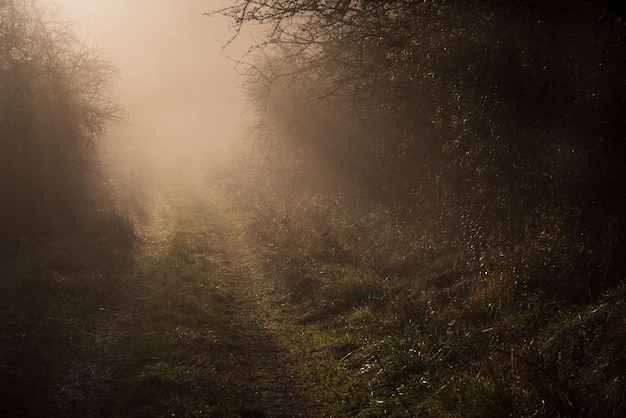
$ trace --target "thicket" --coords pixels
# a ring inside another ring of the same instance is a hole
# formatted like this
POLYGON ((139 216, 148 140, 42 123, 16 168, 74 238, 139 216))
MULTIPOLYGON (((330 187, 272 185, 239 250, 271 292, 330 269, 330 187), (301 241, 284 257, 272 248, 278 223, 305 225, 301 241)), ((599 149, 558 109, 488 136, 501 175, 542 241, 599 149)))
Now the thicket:
POLYGON ((0 202, 0 244, 7 248, 16 248, 21 244, 64 234, 99 229, 98 235, 106 231, 119 230, 127 239, 130 232, 129 224, 115 213, 103 180, 103 175, 97 164, 97 143, 108 124, 120 120, 120 111, 111 98, 111 87, 117 72, 97 49, 86 46, 78 39, 69 26, 56 19, 54 12, 35 1, 17 0, 0 0, 0 202))
POLYGON ((233 19, 237 31, 250 24, 260 24, 268 36, 250 52, 254 63, 245 67, 249 90, 262 120, 254 140, 254 154, 246 164, 259 166, 247 196, 256 196, 251 224, 269 272, 290 302, 290 312, 303 325, 325 324, 341 334, 326 347, 338 368, 346 371, 355 387, 340 395, 343 413, 454 416, 619 416, 626 408, 623 377, 626 337, 623 313, 625 177, 626 44, 625 8, 617 1, 572 1, 248 1, 220 11, 233 19))

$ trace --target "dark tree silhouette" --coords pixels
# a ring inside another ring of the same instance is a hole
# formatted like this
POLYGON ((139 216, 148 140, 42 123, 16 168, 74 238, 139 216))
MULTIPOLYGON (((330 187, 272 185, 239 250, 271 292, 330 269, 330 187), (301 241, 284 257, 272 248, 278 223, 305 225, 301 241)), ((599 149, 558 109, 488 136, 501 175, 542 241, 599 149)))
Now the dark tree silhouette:
POLYGON ((110 86, 116 72, 97 50, 83 45, 68 26, 54 19, 54 15, 33 1, 11 0, 0 2, 0 201, 0 229, 4 240, 36 236, 47 236, 75 227, 94 214, 95 182, 89 166, 96 147, 96 140, 104 131, 106 124, 119 119, 119 109, 110 99, 110 86))

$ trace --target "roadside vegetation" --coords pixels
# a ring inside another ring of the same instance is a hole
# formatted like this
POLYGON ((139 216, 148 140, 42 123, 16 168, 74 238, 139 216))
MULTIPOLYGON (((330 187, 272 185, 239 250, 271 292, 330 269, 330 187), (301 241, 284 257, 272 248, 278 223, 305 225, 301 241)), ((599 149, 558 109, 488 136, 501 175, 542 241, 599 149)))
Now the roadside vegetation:
POLYGON ((9 252, 25 242, 43 241, 74 234, 111 231, 128 228, 126 220, 118 211, 112 196, 113 190, 103 185, 106 181, 98 160, 99 141, 109 125, 121 121, 121 112, 111 97, 111 89, 116 77, 116 71, 99 50, 82 43, 69 26, 56 18, 55 13, 36 1, 14 0, 0 3, 0 198, 3 203, 0 208, 0 252, 9 252))
POLYGON ((336 416, 620 416, 625 412, 624 384, 626 331, 624 314, 624 132, 621 114, 626 106, 623 7, 614 2, 517 2, 379 1, 314 2, 296 0, 284 2, 243 1, 222 11, 240 28, 261 23, 267 35, 246 58, 247 88, 261 122, 251 136, 251 152, 241 166, 259 168, 251 175, 242 169, 243 190, 233 207, 243 209, 242 222, 267 284, 268 294, 306 359, 304 364, 327 411, 336 416))
POLYGON ((113 198, 122 192, 105 186, 108 180, 98 162, 98 142, 108 126, 121 120, 121 112, 109 96, 116 72, 99 51, 80 42, 67 24, 58 20, 54 12, 36 1, 14 0, 0 2, 0 390, 0 416, 45 416, 54 402, 54 387, 78 349, 87 319, 120 297, 120 273, 132 257, 135 232, 131 221, 132 213, 121 213, 121 202, 113 198))
POLYGON ((399 242, 407 227, 397 225, 387 212, 375 207, 348 210, 339 214, 337 207, 317 207, 308 199, 307 208, 300 219, 264 218, 246 222, 256 261, 255 267, 265 279, 265 294, 303 358, 303 366, 314 385, 315 395, 330 416, 619 416, 624 404, 622 375, 624 368, 624 286, 619 284, 591 297, 587 285, 572 300, 573 284, 553 283, 557 274, 545 265, 545 256, 522 254, 498 259, 487 268, 477 268, 468 260, 469 254, 413 248, 410 242, 399 242), (321 212, 328 217, 315 224, 321 212))

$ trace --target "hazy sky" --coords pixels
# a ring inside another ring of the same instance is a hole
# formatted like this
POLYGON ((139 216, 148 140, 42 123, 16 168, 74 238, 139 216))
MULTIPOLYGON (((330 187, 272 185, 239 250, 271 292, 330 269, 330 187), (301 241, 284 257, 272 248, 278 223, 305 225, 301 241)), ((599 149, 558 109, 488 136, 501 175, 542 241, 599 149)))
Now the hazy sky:
POLYGON ((61 17, 76 22, 75 32, 90 45, 97 45, 108 54, 114 65, 120 69, 119 101, 132 125, 111 130, 111 135, 133 143, 146 143, 155 150, 164 144, 187 149, 189 145, 206 148, 233 135, 233 130, 240 124, 243 97, 237 89, 239 83, 233 62, 223 56, 225 52, 236 59, 242 54, 246 38, 224 51, 220 51, 234 33, 229 27, 230 23, 219 17, 203 17, 203 12, 214 10, 233 2, 228 0, 49 0, 61 7, 61 17))

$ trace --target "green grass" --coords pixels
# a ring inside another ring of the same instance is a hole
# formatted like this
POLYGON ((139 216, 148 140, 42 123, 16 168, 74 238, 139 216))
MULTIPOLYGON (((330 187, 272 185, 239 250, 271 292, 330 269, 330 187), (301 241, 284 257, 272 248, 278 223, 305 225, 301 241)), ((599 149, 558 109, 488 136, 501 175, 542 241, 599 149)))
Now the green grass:
POLYGON ((296 359, 299 370, 292 371, 308 383, 309 395, 327 416, 379 417, 620 416, 626 409, 626 319, 623 314, 626 286, 619 283, 598 296, 585 299, 567 297, 563 283, 541 283, 562 278, 540 268, 544 260, 537 254, 525 259, 517 254, 478 271, 458 249, 425 249, 416 244, 394 243, 385 211, 342 213, 332 205, 333 214, 316 217, 332 224, 324 230, 307 216, 292 217, 288 229, 280 218, 254 217, 237 206, 238 202, 216 190, 203 199, 173 187, 167 191, 169 209, 166 236, 146 255, 139 244, 133 246, 102 236, 89 245, 74 239, 24 248, 2 262, 0 288, 0 416, 42 416, 55 405, 55 388, 66 376, 67 368, 86 355, 80 347, 100 309, 122 309, 127 289, 140 290, 118 348, 123 357, 113 364, 107 392, 99 395, 108 402, 101 415, 119 417, 207 416, 264 416, 269 405, 260 405, 252 388, 276 377, 250 363, 257 362, 245 324, 234 313, 240 300, 235 288, 248 279, 261 300, 257 314, 270 314, 279 344, 296 359), (140 280, 135 288, 124 280, 140 280))
MULTIPOLYGON (((172 209, 168 235, 160 245, 165 247, 145 255, 140 246, 153 244, 139 242, 134 246, 101 235, 89 240, 78 236, 52 242, 37 243, 2 260, 0 267, 0 416, 42 416, 75 407, 59 404, 57 397, 59 388, 74 368, 90 362, 111 370, 99 393, 87 395, 97 397, 99 416, 131 417, 186 416, 260 416, 260 410, 249 390, 247 369, 233 353, 246 349, 237 327, 230 317, 232 300, 227 283, 232 274, 222 246, 223 242, 200 202, 170 193, 172 209), (132 316, 119 325, 122 335, 114 346, 82 348, 89 334, 98 331, 99 317, 104 311, 113 319, 117 312, 132 316), (99 356, 100 349, 113 350, 117 355, 101 366, 97 359, 84 356, 99 356)), ((82 414, 89 410, 89 405, 79 405, 82 414)))
POLYGON ((216 238, 206 237, 211 231, 186 229, 184 225, 177 225, 170 238, 168 252, 157 262, 148 280, 149 284, 148 293, 143 297, 140 315, 137 319, 137 327, 129 343, 131 356, 117 380, 117 399, 121 401, 117 408, 121 416, 170 416, 175 413, 181 416, 218 416, 227 409, 224 403, 224 388, 234 388, 233 379, 225 370, 231 369, 228 354, 235 342, 230 341, 229 319, 227 313, 228 295, 221 290, 220 281, 225 273, 221 265, 208 253, 212 251, 206 244, 216 238))
POLYGON ((623 311, 624 285, 607 287, 603 295, 580 297, 585 287, 576 288, 576 277, 570 279, 553 267, 564 261, 547 258, 534 249, 517 248, 507 256, 484 254, 490 265, 487 269, 456 248, 429 249, 410 240, 411 228, 396 225, 387 213, 375 207, 371 212, 353 209, 341 201, 320 206, 319 201, 306 197, 301 201, 294 197, 288 218, 260 213, 241 213, 241 233, 257 246, 249 246, 253 268, 264 276, 267 298, 278 321, 285 323, 292 342, 301 354, 308 378, 315 383, 317 397, 331 416, 451 417, 550 416, 619 416, 626 411, 625 381, 622 377, 626 371, 626 324, 623 311))
POLYGON ((258 341, 251 341, 246 333, 247 323, 241 323, 233 313, 237 303, 243 303, 233 292, 233 287, 246 278, 237 276, 231 265, 233 261, 226 247, 229 239, 205 200, 190 198, 190 194, 178 197, 172 191, 171 200, 171 212, 173 216, 166 249, 153 266, 147 279, 146 293, 141 299, 141 309, 136 318, 137 326, 127 342, 130 352, 128 360, 120 368, 115 380, 115 416, 126 417, 193 416, 216 417, 263 417, 270 405, 260 405, 254 390, 254 381, 265 381, 273 377, 264 375, 255 364, 254 345, 258 341))

